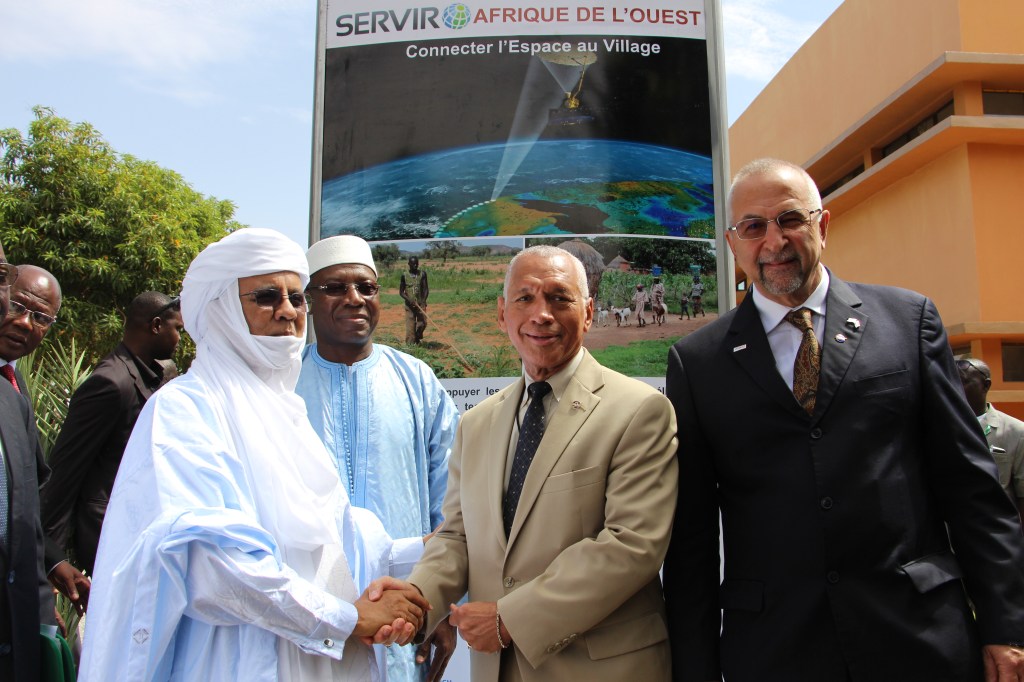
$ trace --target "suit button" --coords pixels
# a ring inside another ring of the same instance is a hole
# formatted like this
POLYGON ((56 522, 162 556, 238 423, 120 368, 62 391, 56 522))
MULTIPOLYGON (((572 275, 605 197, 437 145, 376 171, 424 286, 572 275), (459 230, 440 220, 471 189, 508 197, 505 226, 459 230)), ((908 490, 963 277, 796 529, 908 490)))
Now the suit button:
POLYGON ((840 580, 840 575, 838 571, 829 571, 826 577, 827 581, 831 584, 837 584, 840 580))
POLYGON ((506 577, 504 580, 504 587, 508 588, 512 588, 515 584, 515 579, 512 577, 506 577))
POLYGON ((10 654, 12 649, 11 645, 7 642, 0 644, 0 656, 6 656, 10 654))
POLYGON ((820 499, 820 507, 825 510, 829 510, 833 508, 833 499, 827 496, 820 499))
POLYGON ((8 583, 10 584, 14 584, 16 575, 14 570, 11 570, 8 574, 8 583))
POLYGON ((822 430, 816 426, 810 433, 811 440, 817 440, 821 438, 823 434, 822 430))

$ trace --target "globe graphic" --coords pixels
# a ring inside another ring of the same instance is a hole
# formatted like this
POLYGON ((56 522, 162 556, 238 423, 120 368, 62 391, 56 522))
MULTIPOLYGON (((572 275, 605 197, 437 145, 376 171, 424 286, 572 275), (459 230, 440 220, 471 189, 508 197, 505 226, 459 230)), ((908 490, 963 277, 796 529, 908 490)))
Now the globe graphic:
POLYGON ((321 237, 353 233, 373 241, 451 237, 584 234, 635 234, 713 239, 714 200, 711 158, 648 144, 602 140, 556 140, 531 143, 481 145, 440 151, 387 163, 326 181, 323 186, 321 208, 321 237))
POLYGON ((460 29, 464 27, 469 23, 470 11, 467 5, 460 3, 455 3, 447 7, 442 14, 443 23, 449 28, 456 29, 460 29))

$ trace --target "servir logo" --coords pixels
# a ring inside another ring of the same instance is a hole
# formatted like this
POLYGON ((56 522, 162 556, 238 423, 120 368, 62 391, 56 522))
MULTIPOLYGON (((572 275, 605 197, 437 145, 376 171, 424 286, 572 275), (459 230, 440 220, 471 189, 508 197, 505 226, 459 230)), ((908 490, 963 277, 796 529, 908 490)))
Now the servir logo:
POLYGON ((390 9, 379 9, 338 15, 335 20, 336 31, 335 35, 339 37, 383 33, 400 33, 407 30, 414 31, 440 29, 442 25, 450 29, 458 30, 467 26, 472 21, 470 8, 466 3, 457 2, 446 7, 443 11, 436 7, 422 7, 408 8, 400 12, 390 9))
POLYGON ((446 7, 442 15, 442 20, 445 26, 451 29, 461 29, 468 25, 470 21, 470 10, 469 6, 463 3, 454 3, 446 7))

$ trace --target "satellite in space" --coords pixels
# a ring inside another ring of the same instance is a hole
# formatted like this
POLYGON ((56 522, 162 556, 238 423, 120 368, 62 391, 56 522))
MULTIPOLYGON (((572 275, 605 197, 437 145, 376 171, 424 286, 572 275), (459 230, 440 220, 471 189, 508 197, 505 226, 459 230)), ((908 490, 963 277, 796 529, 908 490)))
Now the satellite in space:
MULTIPOLYGON (((597 61, 597 53, 592 51, 571 51, 549 55, 541 55, 541 59, 551 65, 558 65, 564 67, 572 67, 571 75, 572 80, 567 82, 561 78, 557 78, 565 93, 565 98, 560 107, 549 110, 548 125, 567 126, 579 125, 593 120, 594 116, 580 100, 585 78, 587 67, 597 61)), ((556 69, 549 66, 549 70, 557 79, 556 71, 565 71, 565 69, 556 69)))

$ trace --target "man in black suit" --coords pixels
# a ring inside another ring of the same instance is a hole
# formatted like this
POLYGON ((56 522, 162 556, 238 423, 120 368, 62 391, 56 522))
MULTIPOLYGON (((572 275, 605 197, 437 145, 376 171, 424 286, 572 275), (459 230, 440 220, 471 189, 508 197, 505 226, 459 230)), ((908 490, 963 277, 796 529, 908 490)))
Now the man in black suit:
MULTIPOLYGON (((53 623, 53 604, 43 566, 43 538, 39 514, 38 482, 45 478, 46 470, 38 444, 33 414, 28 401, 22 398, 6 379, 0 382, 0 444, 3 450, 0 465, 0 680, 36 681, 39 673, 39 627, 41 622, 53 623)), ((5 319, 9 308, 9 287, 17 279, 17 268, 7 263, 0 247, 0 319, 5 319)))
POLYGON ((940 318, 931 301, 911 291, 843 282, 819 263, 830 219, 812 179, 797 165, 762 159, 741 169, 729 193, 729 242, 739 266, 755 284, 745 301, 718 321, 681 340, 670 350, 666 392, 676 408, 679 430, 680 489, 672 542, 664 569, 675 680, 792 681, 979 680, 1024 680, 1024 579, 1020 571, 1024 549, 1015 511, 1001 488, 981 430, 965 400, 940 318), (719 513, 724 541, 724 580, 719 588, 719 513))
MULTIPOLYGON (((0 325, 0 375, 10 383, 16 392, 20 394, 31 404, 28 388, 21 373, 15 366, 16 361, 37 349, 56 319, 62 303, 62 292, 56 279, 49 271, 34 265, 19 265, 17 279, 10 289, 10 307, 6 317, 0 325)), ((49 543, 46 549, 44 566, 48 569, 51 583, 74 603, 80 614, 83 612, 84 598, 88 593, 89 579, 63 559, 64 553, 54 543, 49 543)))
POLYGON ((145 292, 134 299, 127 309, 125 329, 122 341, 113 352, 106 356, 72 396, 67 417, 50 455, 51 478, 41 491, 43 524, 46 534, 63 549, 71 548, 76 566, 88 573, 92 571, 103 518, 124 449, 139 414, 150 395, 162 384, 163 368, 158 361, 170 358, 176 349, 183 326, 179 301, 158 292, 145 292))

